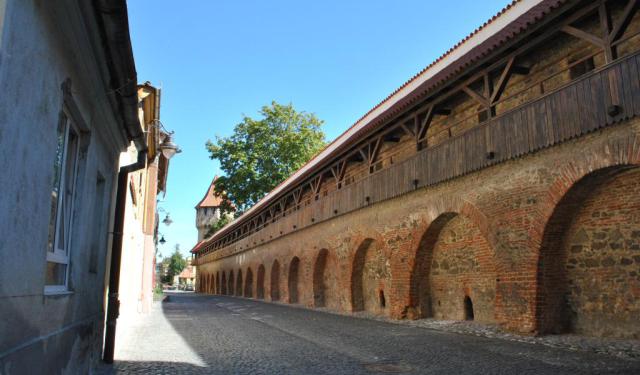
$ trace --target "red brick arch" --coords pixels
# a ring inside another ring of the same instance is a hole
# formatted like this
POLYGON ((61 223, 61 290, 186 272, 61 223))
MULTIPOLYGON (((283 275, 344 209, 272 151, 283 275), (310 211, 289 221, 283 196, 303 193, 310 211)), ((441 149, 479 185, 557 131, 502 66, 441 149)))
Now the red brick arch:
POLYGON ((257 271, 256 296, 257 299, 264 299, 265 297, 265 288, 264 284, 265 276, 265 268, 263 264, 260 264, 257 271))
POLYGON ((249 266, 246 272, 246 276, 244 287, 244 296, 248 298, 252 298, 254 297, 253 292, 253 274, 252 270, 249 266))
POLYGON ((220 280, 220 271, 216 272, 216 288, 215 292, 216 294, 220 294, 222 293, 221 289, 220 280))
POLYGON ((362 281, 363 269, 365 265, 365 261, 366 253, 369 248, 375 241, 373 238, 366 238, 360 242, 354 254, 352 263, 351 274, 351 307, 352 311, 360 311, 364 310, 364 298, 362 289, 363 289, 362 281))
POLYGON ((357 233, 352 236, 352 243, 358 244, 351 253, 350 266, 350 273, 348 277, 350 288, 350 303, 349 307, 352 312, 367 310, 372 313, 385 315, 388 314, 389 300, 390 289, 393 277, 391 272, 391 268, 382 267, 382 262, 389 263, 391 249, 385 246, 384 238, 381 234, 375 231, 370 231, 366 233, 357 233), (372 261, 371 257, 377 255, 381 259, 377 259, 377 264, 373 265, 375 270, 367 269, 367 260, 372 261), (387 275, 372 275, 376 272, 380 272, 382 268, 390 273, 387 275), (365 282, 368 273, 370 281, 365 282))
POLYGON ((299 256, 294 256, 291 260, 288 271, 288 290, 288 302, 293 304, 300 303, 300 284, 301 262, 299 256))
POLYGON ((239 269, 237 275, 236 283, 235 288, 235 295, 238 296, 242 296, 243 294, 243 276, 242 269, 239 269))
MULTIPOLYGON (((492 249, 495 249, 496 240, 490 230, 489 221, 485 214, 470 202, 453 195, 448 195, 428 203, 428 209, 421 216, 421 220, 409 234, 410 241, 400 251, 400 255, 392 258, 392 269, 396 276, 393 280, 393 292, 392 296, 394 309, 391 311, 391 315, 400 318, 416 319, 425 316, 423 310, 425 306, 420 307, 418 294, 420 279, 428 274, 421 275, 420 270, 425 262, 430 262, 429 252, 420 251, 427 246, 427 242, 432 241, 431 246, 433 246, 441 229, 451 219, 458 215, 466 216, 488 242, 492 249)), ((482 258, 485 267, 500 268, 495 260, 495 256, 482 258)))
POLYGON ((325 247, 318 252, 314 262, 313 277, 313 295, 314 299, 313 303, 314 307, 324 307, 326 303, 327 295, 330 291, 327 290, 327 286, 325 280, 325 272, 327 264, 328 251, 325 247))
POLYGON ((228 284, 225 271, 222 272, 221 283, 221 293, 222 295, 226 295, 228 292, 228 284))
POLYGON ((553 287, 552 277, 557 277, 556 284, 566 281, 559 272, 560 264, 554 264, 545 270, 545 262, 550 265, 549 258, 552 254, 551 243, 553 238, 558 236, 558 231, 567 226, 566 217, 573 217, 576 203, 582 201, 598 184, 605 184, 624 171, 640 166, 640 136, 630 138, 606 139, 596 151, 584 155, 560 167, 551 183, 544 200, 540 202, 538 221, 535 226, 539 229, 531 233, 529 245, 536 253, 530 268, 535 270, 531 283, 533 292, 529 301, 531 314, 531 331, 540 332, 550 332, 567 331, 566 320, 559 318, 562 314, 557 295, 548 290, 553 287))
POLYGON ((640 305, 637 301, 640 293, 633 293, 628 290, 640 290, 640 283, 634 278, 627 279, 629 271, 640 272, 640 266, 633 264, 634 251, 629 249, 638 241, 632 233, 640 231, 640 221, 633 212, 640 210, 640 188, 640 167, 631 165, 616 165, 596 170, 580 177, 571 184, 555 185, 568 187, 553 209, 544 228, 538 257, 535 320, 536 331, 544 333, 576 332, 581 334, 640 338, 640 330, 631 323, 640 312, 640 305))
POLYGON ((447 290, 454 300, 444 302, 449 308, 448 316, 442 316, 447 319, 463 319, 463 302, 473 300, 482 302, 477 304, 481 311, 477 315, 483 320, 489 322, 494 321, 496 268, 495 263, 495 253, 492 246, 486 238, 487 228, 482 215, 474 206, 467 203, 462 205, 460 213, 452 212, 444 212, 430 222, 427 228, 419 238, 418 245, 415 249, 415 255, 410 276, 409 297, 410 304, 407 312, 411 318, 418 318, 434 316, 435 312, 441 310, 439 301, 432 300, 434 291, 437 285, 432 285, 435 281, 432 274, 432 269, 439 266, 434 258, 434 252, 437 247, 444 246, 441 237, 444 229, 451 225, 463 225, 456 231, 467 230, 462 237, 455 239, 452 249, 462 246, 462 248, 471 247, 473 254, 469 254, 465 251, 458 250, 459 255, 466 257, 470 269, 464 270, 458 270, 461 260, 456 264, 451 264, 455 269, 449 272, 449 265, 439 272, 443 274, 437 277, 445 282, 447 290))
POLYGON ((280 273, 281 273, 279 260, 275 259, 272 264, 271 268, 270 279, 270 295, 271 301, 280 301, 280 273))

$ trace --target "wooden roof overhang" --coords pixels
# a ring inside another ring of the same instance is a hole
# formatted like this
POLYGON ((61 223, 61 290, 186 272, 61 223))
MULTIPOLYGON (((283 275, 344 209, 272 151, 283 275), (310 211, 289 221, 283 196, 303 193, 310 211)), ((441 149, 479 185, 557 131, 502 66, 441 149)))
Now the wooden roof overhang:
POLYGON ((447 109, 438 105, 453 95, 462 91, 490 107, 498 98, 509 74, 516 73, 527 68, 518 66, 515 62, 516 57, 539 45, 555 33, 566 30, 566 26, 601 7, 601 1, 571 0, 526 0, 513 2, 492 19, 413 78, 364 116, 298 171, 278 186, 244 214, 209 238, 204 246, 199 247, 198 252, 226 245, 274 215, 274 211, 284 211, 284 207, 291 202, 297 205, 304 190, 309 188, 316 193, 324 177, 333 176, 338 182, 344 174, 345 163, 353 159, 371 161, 385 136, 399 129, 414 136, 419 144, 432 117, 439 114, 447 114, 447 109), (469 86, 496 70, 500 72, 497 88, 491 93, 478 93, 474 90, 469 90, 469 86), (454 55, 455 50, 468 44, 462 54, 454 55), (497 30, 491 30, 491 25, 497 25, 497 30), (517 12, 508 17, 510 11, 517 12))

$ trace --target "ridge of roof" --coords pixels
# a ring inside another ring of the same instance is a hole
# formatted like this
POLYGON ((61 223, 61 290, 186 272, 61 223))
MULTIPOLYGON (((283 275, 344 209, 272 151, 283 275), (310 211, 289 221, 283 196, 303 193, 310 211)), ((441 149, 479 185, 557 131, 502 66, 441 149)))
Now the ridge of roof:
POLYGON ((289 177, 279 184, 242 215, 223 227, 206 241, 211 241, 225 234, 281 192, 287 186, 302 176, 317 164, 332 156, 332 152, 339 151, 340 146, 357 137, 363 132, 377 119, 388 111, 392 110, 394 105, 400 105, 402 100, 419 88, 426 90, 425 86, 430 83, 435 86, 477 59, 484 55, 527 28, 531 24, 537 21, 550 11, 568 0, 513 0, 492 17, 465 37, 404 83, 362 116, 352 125, 289 177), (495 41, 491 38, 500 39, 495 41))

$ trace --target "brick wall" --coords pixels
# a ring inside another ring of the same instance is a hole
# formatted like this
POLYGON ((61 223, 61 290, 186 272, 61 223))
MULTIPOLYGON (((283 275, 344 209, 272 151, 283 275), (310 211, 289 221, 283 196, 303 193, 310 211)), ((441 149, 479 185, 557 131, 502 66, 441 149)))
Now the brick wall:
POLYGON ((199 269, 199 278, 222 273, 222 293, 233 294, 234 284, 247 284, 246 276, 251 268, 251 291, 261 291, 266 301, 276 300, 340 311, 362 310, 399 319, 407 318, 464 319, 470 317, 469 306, 473 306, 473 318, 481 322, 498 324, 509 330, 525 333, 571 331, 590 335, 640 337, 640 325, 636 318, 639 308, 640 242, 639 171, 633 167, 640 164, 640 122, 631 120, 519 159, 506 162, 435 186, 419 189, 408 194, 321 222, 272 240, 241 248, 254 240, 248 237, 229 250, 216 252, 199 269), (241 273, 245 276, 240 283, 232 276, 241 273))

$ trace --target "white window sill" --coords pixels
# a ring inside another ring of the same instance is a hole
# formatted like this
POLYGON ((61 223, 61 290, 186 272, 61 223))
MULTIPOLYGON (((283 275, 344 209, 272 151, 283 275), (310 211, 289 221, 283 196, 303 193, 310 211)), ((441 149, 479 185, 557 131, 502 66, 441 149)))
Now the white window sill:
POLYGON ((74 291, 68 290, 46 290, 45 288, 44 295, 45 296, 61 296, 70 295, 74 294, 74 291))

